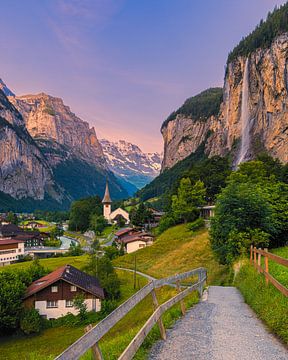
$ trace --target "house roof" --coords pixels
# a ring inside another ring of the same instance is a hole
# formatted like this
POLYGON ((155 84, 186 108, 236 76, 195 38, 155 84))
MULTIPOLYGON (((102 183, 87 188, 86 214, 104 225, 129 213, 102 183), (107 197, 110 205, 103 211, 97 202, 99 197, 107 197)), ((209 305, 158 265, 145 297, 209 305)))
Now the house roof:
POLYGON ((130 232, 131 230, 132 232, 133 228, 123 228, 125 229, 118 230, 115 234, 115 236, 119 236, 118 237, 130 232))
POLYGON ((35 294, 50 285, 51 285, 57 281, 62 280, 67 282, 78 287, 87 292, 104 300, 104 290, 100 286, 98 279, 81 271, 70 265, 66 265, 59 268, 47 275, 35 281, 28 287, 24 298, 30 297, 31 295, 35 294))
POLYGON ((122 238, 121 241, 124 244, 130 243, 136 241, 141 241, 148 242, 152 237, 153 239, 153 235, 147 233, 141 232, 137 233, 131 235, 128 235, 122 238))
POLYGON ((108 183, 106 180, 106 185, 105 192, 102 202, 103 204, 107 204, 112 203, 112 201, 110 195, 108 183))
POLYGON ((0 239, 0 245, 6 245, 15 244, 22 243, 25 241, 18 239, 4 238, 6 239, 0 239))
POLYGON ((21 228, 16 225, 12 224, 6 224, 4 225, 0 225, 0 234, 2 234, 2 236, 9 236, 13 235, 18 234, 18 233, 24 231, 21 228))

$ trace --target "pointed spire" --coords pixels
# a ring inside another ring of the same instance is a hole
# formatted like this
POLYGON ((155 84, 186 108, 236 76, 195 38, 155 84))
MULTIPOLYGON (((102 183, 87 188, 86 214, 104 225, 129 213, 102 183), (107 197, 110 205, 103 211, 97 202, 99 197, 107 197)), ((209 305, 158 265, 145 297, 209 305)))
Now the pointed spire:
POLYGON ((106 178, 106 187, 104 196, 102 202, 104 204, 111 204, 112 202, 109 191, 108 181, 106 178))

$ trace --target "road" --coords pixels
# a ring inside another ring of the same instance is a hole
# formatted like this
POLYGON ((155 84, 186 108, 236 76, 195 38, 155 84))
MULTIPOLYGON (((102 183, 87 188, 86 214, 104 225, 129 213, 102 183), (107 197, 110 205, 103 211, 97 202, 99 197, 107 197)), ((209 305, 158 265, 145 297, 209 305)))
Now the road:
POLYGON ((188 360, 192 359, 203 360, 288 360, 288 350, 271 334, 267 330, 263 324, 245 302, 237 289, 233 287, 223 287, 213 286, 208 289, 207 299, 202 301, 191 309, 185 316, 177 322, 173 328, 167 332, 167 340, 157 342, 153 347, 150 354, 149 360, 188 360))

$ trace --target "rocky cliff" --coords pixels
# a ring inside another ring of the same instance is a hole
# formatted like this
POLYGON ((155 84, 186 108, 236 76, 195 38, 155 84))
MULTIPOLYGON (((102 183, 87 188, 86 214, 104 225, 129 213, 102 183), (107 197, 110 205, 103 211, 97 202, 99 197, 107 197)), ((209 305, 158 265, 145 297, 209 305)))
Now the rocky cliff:
POLYGON ((102 149, 97 138, 94 127, 90 128, 88 123, 82 120, 73 113, 68 106, 64 105, 63 100, 55 97, 42 93, 37 95, 28 95, 17 97, 13 96, 8 98, 23 116, 28 131, 33 138, 44 151, 51 166, 53 167, 69 157, 74 157, 86 161, 99 167, 105 168, 106 164, 102 149))
POLYGON ((26 130, 24 120, 20 114, 8 100, 4 93, 0 89, 0 142, 1 146, 0 157, 0 191, 11 196, 16 199, 21 199, 30 197, 36 200, 43 200, 46 194, 53 198, 60 203, 63 199, 63 196, 53 180, 52 172, 42 153, 32 138, 26 130))
POLYGON ((110 170, 114 172, 116 176, 134 185, 135 189, 136 190, 143 187, 159 174, 161 166, 161 155, 157 153, 145 153, 136 145, 120 139, 118 142, 113 142, 103 139, 100 141, 110 170))
POLYGON ((162 129, 164 141, 164 158, 162 170, 171 167, 176 163, 195 151, 204 140, 205 144, 205 152, 208 156, 232 154, 235 167, 240 162, 254 158, 260 151, 265 151, 283 162, 288 162, 288 40, 288 33, 276 36, 268 47, 256 49, 246 56, 238 56, 228 63, 223 90, 223 101, 220 106, 219 113, 202 120, 185 114, 178 113, 176 117, 164 123, 162 129))

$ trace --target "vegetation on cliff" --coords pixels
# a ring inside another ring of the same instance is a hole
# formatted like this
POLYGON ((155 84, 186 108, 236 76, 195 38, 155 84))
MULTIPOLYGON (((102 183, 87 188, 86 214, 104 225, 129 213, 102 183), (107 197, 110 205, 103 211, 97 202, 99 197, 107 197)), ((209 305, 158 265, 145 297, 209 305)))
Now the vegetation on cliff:
POLYGON ((267 17, 265 21, 263 20, 259 23, 255 30, 241 40, 239 44, 230 52, 228 56, 227 63, 229 63, 236 59, 239 56, 248 56, 252 52, 259 48, 268 48, 277 36, 283 33, 288 32, 288 3, 287 3, 277 8, 277 6, 273 12, 269 12, 267 17))
POLYGON ((187 99, 181 107, 176 111, 172 112, 162 125, 162 129, 172 120, 174 120, 178 114, 183 115, 187 117, 191 117, 194 120, 202 121, 206 121, 209 117, 218 115, 222 101, 223 97, 223 92, 222 88, 210 88, 197 95, 187 99))
POLYGON ((185 177, 189 177, 193 184, 198 180, 202 181, 207 191, 206 196, 206 201, 213 201, 215 197, 225 185, 225 180, 231 171, 231 166, 228 158, 222 158, 218 156, 207 158, 204 154, 202 145, 195 153, 193 153, 183 160, 179 162, 171 168, 166 170, 162 173, 149 184, 139 191, 138 195, 143 202, 151 198, 157 197, 161 197, 165 194, 171 195, 176 194, 181 178, 185 177))

